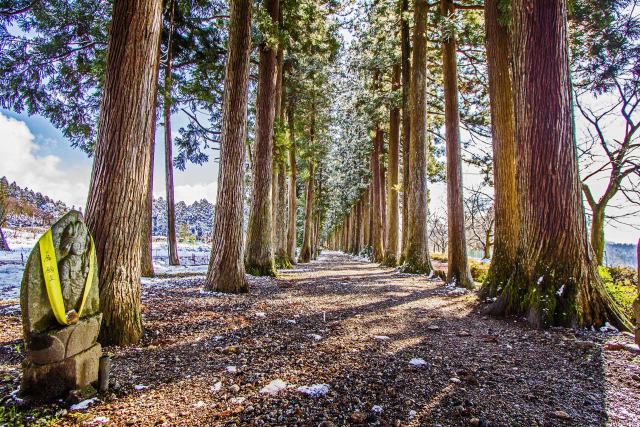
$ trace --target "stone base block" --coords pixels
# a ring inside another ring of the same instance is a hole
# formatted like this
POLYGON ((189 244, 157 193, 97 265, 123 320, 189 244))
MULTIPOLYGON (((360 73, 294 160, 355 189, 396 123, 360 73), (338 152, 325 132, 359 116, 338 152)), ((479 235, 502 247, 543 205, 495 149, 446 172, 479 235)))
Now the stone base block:
POLYGON ((36 400, 44 400, 48 401, 60 398, 65 398, 71 390, 81 389, 98 380, 99 359, 102 353, 100 344, 96 344, 83 352, 58 362, 42 365, 36 364, 26 359, 23 363, 23 377, 20 395, 28 396, 36 400))

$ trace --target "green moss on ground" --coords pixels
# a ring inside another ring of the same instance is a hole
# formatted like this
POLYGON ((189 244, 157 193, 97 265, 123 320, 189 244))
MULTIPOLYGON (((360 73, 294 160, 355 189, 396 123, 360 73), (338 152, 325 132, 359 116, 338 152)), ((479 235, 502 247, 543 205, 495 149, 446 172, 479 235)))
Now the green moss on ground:
POLYGON ((637 273, 634 269, 626 267, 607 267, 601 266, 598 270, 606 288, 615 302, 629 319, 634 319, 632 306, 633 302, 638 295, 637 273))

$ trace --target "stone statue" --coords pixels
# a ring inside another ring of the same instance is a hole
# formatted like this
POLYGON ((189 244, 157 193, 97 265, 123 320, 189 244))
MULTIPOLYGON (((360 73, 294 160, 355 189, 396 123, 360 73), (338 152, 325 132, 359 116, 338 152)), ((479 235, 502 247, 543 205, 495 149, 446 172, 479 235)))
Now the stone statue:
POLYGON ((66 324, 61 324, 55 316, 45 282, 40 244, 35 245, 27 262, 21 285, 20 299, 26 356, 23 365, 23 377, 21 394, 40 400, 50 400, 64 396, 71 391, 85 388, 98 380, 98 369, 101 347, 97 342, 102 316, 99 310, 99 298, 97 260, 88 229, 83 221, 82 214, 71 210, 51 227, 53 244, 64 308, 66 324), (88 283, 91 257, 93 257, 93 276, 85 299, 85 289, 88 283))

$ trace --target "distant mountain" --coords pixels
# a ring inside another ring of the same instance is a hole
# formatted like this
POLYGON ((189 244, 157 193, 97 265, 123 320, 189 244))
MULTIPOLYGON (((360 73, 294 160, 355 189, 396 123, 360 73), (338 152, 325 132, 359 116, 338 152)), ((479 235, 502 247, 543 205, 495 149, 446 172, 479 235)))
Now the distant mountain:
MULTIPOLYGON (((181 201, 176 204, 176 231, 179 235, 181 229, 186 228, 189 233, 199 240, 206 240, 211 238, 215 206, 204 198, 189 205, 181 201)), ((153 200, 152 222, 154 235, 167 235, 167 208, 166 201, 162 198, 153 200)))
POLYGON ((64 203, 60 201, 55 201, 47 196, 29 189, 18 186, 15 181, 10 183, 5 176, 0 179, 1 186, 6 189, 6 195, 9 213, 7 220, 7 226, 12 227, 47 226, 52 224, 71 209, 64 203))
POLYGON ((605 249, 605 264, 609 266, 627 266, 637 268, 637 245, 633 244, 629 244, 606 242, 605 249))

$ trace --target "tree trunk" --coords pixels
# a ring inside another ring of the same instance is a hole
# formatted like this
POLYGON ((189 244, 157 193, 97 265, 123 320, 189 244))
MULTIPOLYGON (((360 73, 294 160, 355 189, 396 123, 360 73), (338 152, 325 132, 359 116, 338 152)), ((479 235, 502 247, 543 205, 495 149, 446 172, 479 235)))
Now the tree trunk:
POLYGON ((297 174, 296 151, 295 128, 295 105, 291 100, 287 110, 290 141, 289 158, 290 171, 289 186, 288 220, 287 240, 288 256, 291 263, 295 263, 296 253, 296 233, 297 195, 297 174))
POLYGON ((101 310, 104 316, 100 338, 103 344, 125 345, 138 342, 142 335, 142 322, 140 309, 141 237, 144 223, 151 149, 150 130, 153 125, 157 80, 156 75, 161 26, 162 1, 116 0, 113 5, 103 93, 95 154, 86 212, 87 224, 94 238, 98 262, 101 310))
POLYGON ((636 252, 637 250, 637 280, 638 286, 637 290, 639 295, 634 301, 632 305, 635 319, 635 340, 636 344, 640 345, 640 238, 637 244, 636 252))
POLYGON ((507 17, 501 16, 498 0, 485 0, 486 49, 487 55, 493 148, 493 162, 495 193, 494 209, 495 225, 493 256, 487 278, 482 286, 481 293, 482 297, 494 297, 505 287, 513 272, 517 252, 519 228, 518 207, 518 197, 516 181, 516 146, 514 120, 512 84, 510 75, 511 55, 510 34, 505 22, 507 17))
POLYGON ((410 90, 410 74, 411 70, 410 57, 411 53, 410 34, 408 19, 406 15, 409 11, 409 0, 401 0, 401 57, 402 97, 402 193, 402 218, 401 253, 400 264, 404 263, 404 256, 406 249, 408 222, 408 190, 409 184, 410 132, 411 117, 409 96, 410 90))
POLYGON ((216 210, 214 221, 212 251, 205 286, 209 290, 236 293, 248 291, 248 285, 245 277, 243 239, 243 226, 244 168, 249 70, 249 64, 251 49, 251 22, 252 0, 231 0, 230 5, 228 52, 225 74, 224 97, 222 112, 222 124, 221 145, 216 210))
MULTIPOLYGON (((400 109, 394 106, 390 112, 390 125, 389 146, 387 192, 388 205, 387 224, 387 238, 385 246, 385 256, 384 265, 395 267, 398 262, 399 214, 399 197, 398 193, 399 175, 399 150, 400 128, 400 109)), ((395 64, 392 89, 395 91, 400 88, 401 64, 395 64)))
MULTIPOLYGON (((153 199, 154 201, 153 192, 154 162, 156 140, 158 101, 158 93, 154 98, 154 107, 153 112, 152 125, 149 131, 149 137, 151 145, 151 153, 149 159, 148 187, 145 210, 145 223, 143 227, 141 246, 141 275, 145 277, 154 277, 153 258, 153 199)), ((158 86, 161 50, 159 50, 156 70, 154 75, 156 79, 155 85, 158 86)))
POLYGON ((605 205, 595 204, 597 205, 592 206, 592 221, 590 235, 591 246, 595 255, 595 260, 598 265, 603 265, 604 257, 604 249, 605 245, 604 234, 605 212, 605 205))
MULTIPOLYGON (((456 40, 454 29, 451 34, 443 34, 443 64, 445 111, 447 178, 448 232, 448 268, 447 281, 461 287, 472 289, 474 285, 469 268, 467 253, 464 218, 462 163, 460 139, 460 127, 457 76, 456 40)), ((455 7, 452 0, 441 0, 441 12, 444 17, 453 18, 455 7)))
POLYGON ((427 150, 426 135, 427 131, 426 78, 427 68, 426 64, 427 52, 426 24, 429 4, 424 0, 415 0, 415 20, 413 38, 413 61, 411 84, 411 122, 410 126, 411 136, 409 158, 409 176, 407 192, 408 196, 408 219, 407 240, 404 258, 403 271, 411 273, 420 273, 429 274, 432 270, 431 262, 429 257, 427 223, 427 150))
POLYGON ((491 258, 491 250, 492 246, 491 235, 491 228, 490 228, 486 230, 485 234, 485 238, 483 255, 483 259, 487 260, 491 258))
POLYGON ((587 240, 584 212, 582 202, 573 125, 567 36, 566 5, 565 1, 549 0, 530 1, 514 0, 513 5, 514 100, 516 128, 520 222, 519 248, 514 274, 493 308, 500 313, 527 313, 530 323, 538 328, 556 325, 601 325, 606 319, 624 327, 629 327, 606 292, 597 272, 587 240))
POLYGON ((11 250, 3 232, 1 226, 0 228, 0 251, 11 251, 11 250))
MULTIPOLYGON (((275 263, 278 268, 291 268, 292 264, 289 258, 287 234, 288 230, 288 213, 287 202, 288 198, 287 175, 287 157, 283 147, 278 147, 276 164, 277 166, 277 192, 274 198, 276 208, 273 222, 275 229, 275 263)), ((281 47, 278 52, 278 86, 277 91, 278 95, 276 116, 278 117, 278 123, 279 129, 284 129, 285 116, 286 116, 284 100, 285 100, 284 85, 284 69, 283 64, 284 52, 281 47)))
MULTIPOLYGON (((248 273, 257 276, 275 276, 275 268, 272 241, 272 199, 271 188, 272 184, 273 138, 276 97, 277 63, 277 48, 265 43, 259 47, 259 64, 258 91, 256 101, 256 137, 252 175, 252 186, 251 207, 248 222, 245 261, 245 266, 248 273)), ((266 0, 264 5, 265 9, 273 24, 277 25, 279 10, 279 0, 266 0)))
POLYGON ((363 235, 362 248, 361 252, 363 251, 366 253, 368 253, 370 246, 370 192, 368 188, 366 188, 362 196, 363 204, 363 221, 362 219, 363 227, 363 235))
POLYGON ((380 157, 381 153, 380 146, 380 140, 382 136, 382 132, 376 124, 375 135, 373 142, 373 148, 371 156, 371 165, 373 181, 372 186, 372 209, 371 211, 373 223, 372 232, 372 260, 375 262, 381 262, 384 256, 383 241, 383 221, 381 208, 382 204, 381 197, 381 189, 382 181, 381 176, 380 157))
POLYGON ((299 258, 299 262, 304 263, 310 262, 312 255, 313 235, 312 237, 314 223, 313 218, 314 192, 315 183, 314 176, 314 169, 313 160, 310 158, 309 171, 309 178, 306 187, 305 208, 304 231, 303 242, 299 258))
POLYGON ((165 155, 165 166, 167 209, 167 231, 168 249, 169 265, 180 265, 178 254, 176 234, 175 205, 173 171, 172 136, 171 126, 172 78, 172 42, 174 23, 175 2, 171 1, 170 23, 168 40, 167 45, 168 54, 165 69, 164 106, 165 155))

